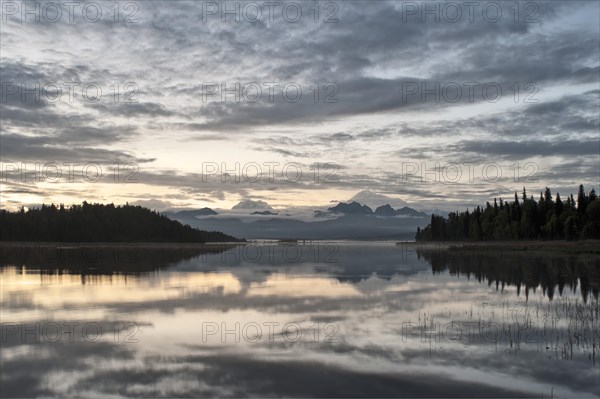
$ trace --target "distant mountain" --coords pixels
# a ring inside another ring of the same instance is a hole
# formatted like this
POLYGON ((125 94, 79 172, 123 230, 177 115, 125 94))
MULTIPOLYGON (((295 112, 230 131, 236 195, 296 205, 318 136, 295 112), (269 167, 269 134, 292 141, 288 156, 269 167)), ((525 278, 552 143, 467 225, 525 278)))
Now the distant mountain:
POLYGON ((387 217, 391 217, 396 216, 396 210, 392 208, 389 204, 387 204, 377 208, 374 213, 378 216, 387 217))
POLYGON ((430 215, 433 214, 440 216, 448 217, 449 213, 448 211, 437 208, 425 208, 427 209, 422 209, 422 213, 423 212, 430 215))
POLYGON ((351 215, 347 214, 337 218, 315 219, 312 223, 290 218, 280 218, 275 216, 260 218, 254 221, 243 220, 234 216, 225 218, 221 215, 217 217, 178 219, 183 222, 203 229, 216 230, 248 239, 354 239, 363 240, 386 239, 394 240, 403 239, 413 239, 418 226, 422 228, 428 224, 431 218, 408 217, 404 218, 394 217, 375 217, 371 215, 351 215))
POLYGON ((427 213, 418 211, 412 208, 406 206, 404 207, 396 210, 396 215, 408 216, 417 217, 423 217, 425 218, 429 216, 427 213))
POLYGON ((219 210, 219 216, 209 216, 200 218, 178 214, 170 214, 171 217, 184 223, 204 229, 221 231, 248 239, 358 239, 363 240, 386 239, 412 239, 418 227, 423 227, 430 222, 430 216, 408 207, 395 208, 390 204, 384 204, 375 211, 370 207, 355 201, 339 203, 325 210, 316 210, 306 209, 304 214, 291 212, 285 211, 279 212, 271 208, 266 202, 247 200, 233 207, 232 211, 219 210), (256 217, 258 215, 266 217, 256 217))
POLYGON ((185 216, 193 217, 204 216, 210 216, 217 215, 219 214, 215 211, 209 208, 205 207, 197 210, 189 210, 181 211, 177 212, 178 215, 185 216))
POLYGON ((356 202, 367 205, 373 209, 388 204, 396 208, 401 208, 409 205, 406 202, 400 199, 391 197, 385 195, 379 194, 369 190, 363 190, 356 194, 356 195, 349 199, 349 202, 356 202))
POLYGON ((230 209, 235 210, 260 210, 275 211, 269 204, 264 201, 258 200, 257 201, 251 200, 244 200, 235 205, 230 209))
POLYGON ((314 213, 314 217, 317 218, 326 218, 333 217, 332 213, 331 213, 327 211, 315 210, 314 213))
POLYGON ((324 217, 337 214, 350 215, 373 215, 381 217, 410 216, 408 217, 427 217, 427 214, 405 206, 399 209, 394 209, 390 204, 386 204, 379 207, 373 212, 371 208, 365 205, 361 205, 359 202, 344 203, 342 202, 334 207, 327 208, 329 212, 315 211, 315 217, 324 217))
POLYGON ((251 215, 255 215, 272 216, 276 216, 279 214, 269 211, 254 211, 256 212, 252 212, 251 215))
POLYGON ((409 207, 404 207, 396 210, 392 208, 389 204, 387 204, 377 208, 374 213, 376 216, 385 217, 403 216, 418 217, 427 217, 427 213, 417 211, 409 207))
POLYGON ((327 208, 329 212, 334 213, 348 215, 370 215, 374 213, 371 208, 365 205, 361 205, 360 203, 354 201, 350 203, 345 203, 341 202, 334 207, 327 208))

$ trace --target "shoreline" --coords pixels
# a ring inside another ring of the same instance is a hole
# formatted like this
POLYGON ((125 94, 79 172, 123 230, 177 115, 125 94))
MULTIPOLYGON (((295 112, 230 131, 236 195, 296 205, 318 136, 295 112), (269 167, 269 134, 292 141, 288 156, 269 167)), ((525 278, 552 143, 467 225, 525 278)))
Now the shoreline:
POLYGON ((439 241, 417 242, 397 242, 396 246, 407 246, 426 251, 435 250, 450 251, 473 250, 502 250, 528 252, 566 253, 571 254, 595 254, 600 255, 600 240, 564 241, 560 240, 552 241, 535 241, 530 240, 526 241, 480 241, 476 242, 464 241, 439 241))
POLYGON ((308 245, 327 244, 332 245, 375 244, 394 245, 398 247, 408 247, 424 251, 461 251, 465 250, 474 251, 482 251, 493 250, 531 253, 536 252, 578 254, 589 254, 600 255, 600 240, 564 241, 476 241, 430 241, 426 242, 406 241, 373 241, 351 240, 346 241, 322 240, 311 240, 310 242, 272 241, 213 242, 201 243, 142 242, 124 242, 120 243, 102 242, 66 242, 0 241, 0 247, 3 251, 18 248, 29 248, 67 250, 72 250, 94 248, 119 249, 143 249, 180 250, 251 245, 308 245))
POLYGON ((30 247, 62 249, 97 248, 128 248, 137 249, 141 248, 164 249, 189 249, 219 246, 229 246, 244 245, 248 243, 244 242, 218 242, 196 243, 154 242, 124 242, 120 243, 102 242, 37 242, 27 241, 23 242, 11 241, 0 241, 0 247, 3 249, 10 249, 20 247, 30 247))

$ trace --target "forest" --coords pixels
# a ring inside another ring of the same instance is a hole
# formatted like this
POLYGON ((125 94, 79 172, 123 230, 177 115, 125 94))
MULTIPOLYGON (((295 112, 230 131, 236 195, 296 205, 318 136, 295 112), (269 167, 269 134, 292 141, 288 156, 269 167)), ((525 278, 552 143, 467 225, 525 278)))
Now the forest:
POLYGON ((229 242, 238 241, 237 239, 219 232, 210 232, 199 230, 172 220, 156 212, 143 207, 130 205, 118 206, 111 204, 90 204, 84 201, 81 205, 66 206, 47 205, 26 210, 22 207, 18 212, 0 210, 0 241, 62 242, 175 242, 186 243, 229 242))
POLYGON ((572 194, 563 201, 558 193, 554 197, 547 186, 540 194, 539 200, 535 200, 533 196, 528 197, 524 187, 520 200, 516 192, 512 202, 494 198, 493 205, 487 202, 484 208, 478 206, 471 211, 449 213, 447 218, 437 215, 432 215, 430 224, 422 229, 418 228, 415 239, 419 241, 459 241, 524 240, 563 240, 596 239, 600 238, 600 202, 594 189, 586 193, 583 185, 580 184, 576 201, 572 194))
POLYGON ((531 291, 535 292, 539 288, 551 301, 557 293, 562 297, 564 290, 574 293, 580 291, 583 302, 587 303, 590 297, 597 300, 600 294, 600 260, 596 258, 582 258, 576 260, 568 256, 546 256, 542 252, 526 254, 500 250, 479 251, 467 250, 445 251, 430 250, 426 249, 417 250, 418 258, 423 258, 431 264, 433 274, 439 274, 447 271, 450 275, 459 276, 469 279, 474 279, 489 286, 495 286, 496 290, 504 292, 506 286, 515 286, 517 295, 523 292, 527 300, 531 291))

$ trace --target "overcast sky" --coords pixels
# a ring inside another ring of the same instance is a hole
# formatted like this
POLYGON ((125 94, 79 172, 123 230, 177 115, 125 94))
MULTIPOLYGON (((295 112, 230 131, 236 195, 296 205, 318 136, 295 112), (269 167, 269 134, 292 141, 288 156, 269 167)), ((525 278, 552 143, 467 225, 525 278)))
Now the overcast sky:
POLYGON ((263 200, 276 207, 328 205, 333 200, 345 200, 365 189, 405 200, 417 209, 460 209, 527 188, 537 197, 545 185, 566 196, 581 183, 598 191, 600 139, 600 11, 599 2, 490 2, 468 3, 379 1, 265 2, 83 2, 72 7, 63 2, 1 2, 1 111, 2 206, 10 208, 23 204, 96 202, 141 203, 157 208, 228 208, 244 199, 263 200))

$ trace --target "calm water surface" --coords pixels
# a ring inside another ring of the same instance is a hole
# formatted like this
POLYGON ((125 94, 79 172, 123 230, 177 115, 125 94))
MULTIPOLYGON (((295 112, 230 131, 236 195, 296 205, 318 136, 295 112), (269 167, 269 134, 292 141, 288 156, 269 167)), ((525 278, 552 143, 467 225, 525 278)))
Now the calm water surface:
POLYGON ((468 252, 420 251, 388 243, 270 244, 177 250, 107 247, 73 247, 50 250, 44 248, 3 250, 0 272, 2 337, 1 366, 1 392, 3 397, 206 397, 210 396, 395 397, 594 397, 600 396, 600 329, 599 314, 600 262, 598 258, 516 254, 508 252, 468 252))

